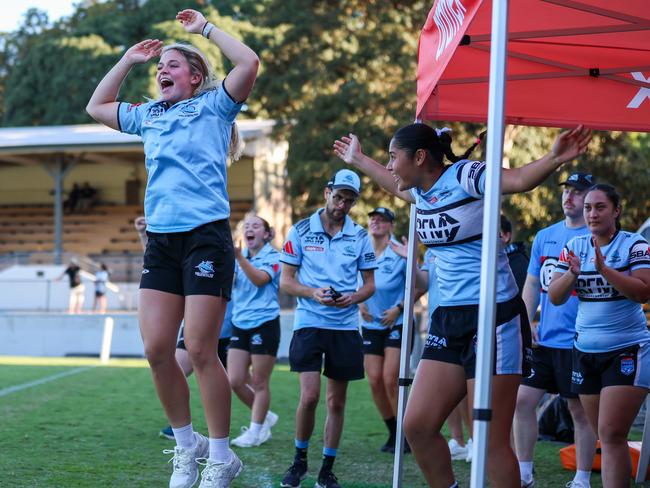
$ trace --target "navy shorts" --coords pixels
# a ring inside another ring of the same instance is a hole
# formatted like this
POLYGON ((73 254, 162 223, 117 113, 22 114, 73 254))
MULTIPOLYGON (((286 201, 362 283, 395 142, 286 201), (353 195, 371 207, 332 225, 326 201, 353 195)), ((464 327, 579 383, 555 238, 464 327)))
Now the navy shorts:
POLYGON ((522 384, 534 388, 544 390, 550 393, 558 393, 564 398, 576 398, 579 396, 572 391, 571 381, 572 361, 572 349, 562 349, 543 346, 539 346, 532 349, 532 356, 530 370, 530 375, 526 377, 522 380, 522 384))
POLYGON ((364 374, 362 337, 357 330, 336 330, 311 327, 295 330, 291 340, 289 356, 291 370, 295 372, 320 372, 323 368, 323 374, 328 378, 339 381, 347 381, 363 379, 364 374))
MULTIPOLYGON (((434 360, 456 364, 463 366, 466 378, 471 380, 475 377, 477 342, 478 314, 478 305, 465 305, 461 306, 440 306, 434 310, 424 348, 422 359, 434 360)), ((528 375, 531 352, 531 337, 528 319, 523 301, 518 296, 508 301, 497 304, 493 375, 528 375)))
POLYGON ((251 329, 243 329, 233 325, 233 328, 230 343, 230 348, 243 350, 255 355, 264 355, 277 356, 280 340, 280 319, 278 315, 276 318, 266 322, 259 326, 251 329))
POLYGON ((183 296, 194 295, 209 295, 230 298, 234 271, 234 252, 228 219, 224 219, 202 225, 190 231, 174 233, 157 233, 147 232, 148 240, 145 252, 140 288, 157 290, 183 296))
MULTIPOLYGON (((362 327, 363 349, 363 353, 366 354, 384 356, 384 348, 394 348, 401 349, 403 325, 399 324, 386 329, 373 329, 362 327)), ((413 334, 411 340, 411 347, 413 344, 413 334)))
POLYGON ((613 351, 601 353, 586 353, 574 348, 573 353, 572 384, 572 391, 578 394, 599 394, 602 388, 609 386, 637 386, 650 390, 650 343, 633 345, 613 351))

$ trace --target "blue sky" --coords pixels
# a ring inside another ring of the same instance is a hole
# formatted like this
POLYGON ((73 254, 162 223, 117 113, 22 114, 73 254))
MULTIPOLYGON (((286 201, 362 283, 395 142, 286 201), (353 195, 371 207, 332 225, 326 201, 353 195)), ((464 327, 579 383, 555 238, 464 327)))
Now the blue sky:
POLYGON ((47 11, 50 21, 56 20, 64 16, 69 16, 74 10, 75 0, 13 0, 9 1, 5 0, 2 6, 2 15, 0 15, 0 31, 6 32, 16 30, 23 20, 24 14, 28 9, 33 7, 47 11))

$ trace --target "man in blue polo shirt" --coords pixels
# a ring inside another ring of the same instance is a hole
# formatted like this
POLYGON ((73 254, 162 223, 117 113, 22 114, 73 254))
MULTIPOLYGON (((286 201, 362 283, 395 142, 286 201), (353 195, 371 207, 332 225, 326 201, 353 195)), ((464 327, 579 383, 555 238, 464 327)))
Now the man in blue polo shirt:
POLYGON ((577 395, 571 392, 572 353, 578 304, 577 296, 572 296, 564 305, 556 306, 549 301, 547 291, 561 252, 566 243, 574 237, 589 234, 583 215, 584 199, 588 189, 595 183, 591 174, 575 173, 563 182, 562 205, 565 219, 541 230, 534 239, 527 275, 522 294, 531 325, 541 299, 541 312, 540 321, 533 333, 534 348, 530 376, 524 379, 519 389, 513 426, 516 451, 520 467, 521 487, 531 487, 535 484, 532 473, 534 448, 537 437, 537 420, 535 409, 539 401, 546 392, 557 393, 566 398, 574 423, 576 446, 577 469, 575 477, 569 484, 574 488, 588 488, 595 447, 596 438, 577 395))
POLYGON ((374 293, 374 271, 377 267, 374 252, 365 229, 353 222, 347 215, 360 195, 360 179, 356 173, 345 169, 337 172, 324 190, 326 206, 292 227, 283 248, 282 263, 281 290, 299 298, 295 313, 294 330, 289 353, 291 370, 300 373, 301 396, 296 415, 295 460, 282 479, 281 486, 287 488, 298 488, 307 473, 307 449, 314 427, 316 410, 320 396, 321 368, 324 362, 324 374, 327 378, 327 418, 325 424, 323 462, 315 488, 340 488, 332 469, 342 431, 348 381, 364 378, 362 340, 359 331, 358 305, 374 293), (358 272, 362 275, 363 285, 358 289, 358 272))

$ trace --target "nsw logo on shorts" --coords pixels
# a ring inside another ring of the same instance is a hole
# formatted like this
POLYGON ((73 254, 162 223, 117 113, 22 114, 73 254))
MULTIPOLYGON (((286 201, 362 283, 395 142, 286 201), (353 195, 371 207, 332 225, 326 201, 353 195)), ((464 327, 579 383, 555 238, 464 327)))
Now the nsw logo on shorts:
POLYGON ((210 278, 214 278, 214 270, 213 261, 202 261, 201 263, 194 267, 198 269, 195 273, 196 276, 210 278))
POLYGON ((621 373, 627 376, 628 376, 634 373, 635 369, 635 365, 634 358, 629 356, 625 357, 622 357, 620 363, 620 369, 621 373))

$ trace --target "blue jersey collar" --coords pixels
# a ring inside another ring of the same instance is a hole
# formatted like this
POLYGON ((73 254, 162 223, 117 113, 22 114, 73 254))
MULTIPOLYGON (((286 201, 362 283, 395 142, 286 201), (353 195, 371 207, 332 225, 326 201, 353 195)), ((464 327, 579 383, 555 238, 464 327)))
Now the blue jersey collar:
POLYGON ((256 255, 251 258, 250 253, 250 251, 247 247, 244 252, 244 257, 248 259, 265 257, 263 256, 267 255, 272 249, 272 246, 268 242, 263 245, 263 246, 256 255))

